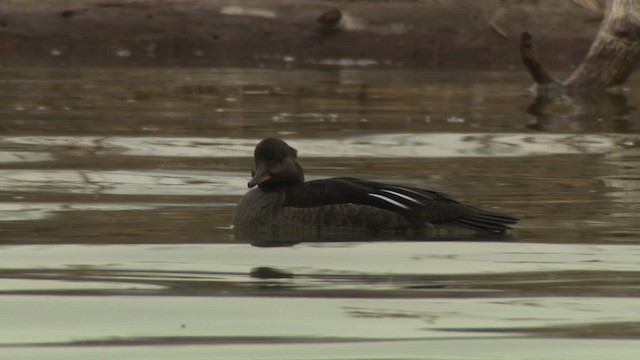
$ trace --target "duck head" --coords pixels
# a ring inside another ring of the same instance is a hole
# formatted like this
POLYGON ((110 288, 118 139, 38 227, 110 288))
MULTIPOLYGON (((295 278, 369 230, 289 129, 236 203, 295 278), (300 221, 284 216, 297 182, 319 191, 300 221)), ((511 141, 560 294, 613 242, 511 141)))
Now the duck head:
POLYGON ((282 140, 277 138, 266 138, 257 145, 254 152, 254 157, 255 165, 252 171, 252 178, 248 183, 248 187, 251 188, 257 185, 264 190, 270 190, 305 182, 303 170, 297 161, 297 150, 290 146, 282 140))

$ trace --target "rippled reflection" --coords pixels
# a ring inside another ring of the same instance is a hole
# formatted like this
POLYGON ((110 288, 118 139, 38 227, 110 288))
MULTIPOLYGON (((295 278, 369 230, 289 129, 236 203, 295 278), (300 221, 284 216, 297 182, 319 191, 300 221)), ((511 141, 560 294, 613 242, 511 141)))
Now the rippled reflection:
POLYGON ((307 245, 296 248, 248 248, 239 244, 115 246, 16 246, 2 251, 0 301, 7 312, 1 346, 82 346, 168 343, 179 344, 279 343, 317 341, 318 333, 329 343, 362 340, 383 340, 454 338, 478 339, 493 336, 551 335, 568 338, 581 338, 587 329, 604 329, 616 323, 616 336, 635 336, 634 324, 640 322, 636 309, 638 253, 636 246, 604 246, 484 243, 388 243, 307 245), (253 276, 255 260, 290 273, 287 277, 259 279, 253 276), (323 315, 312 324, 298 320, 310 313, 323 315), (277 319, 278 329, 275 333, 272 322, 256 324, 255 319, 277 319))
POLYGON ((533 103, 527 108, 527 112, 535 117, 535 121, 528 126, 532 130, 547 131, 568 126, 577 131, 607 131, 624 133, 629 131, 633 123, 627 120, 629 114, 636 110, 635 106, 630 106, 623 89, 614 89, 610 91, 598 91, 576 94, 568 94, 555 91, 546 92, 538 90, 533 103), (617 119, 607 125, 603 126, 604 119, 617 119))
MULTIPOLYGON (((477 132, 471 133, 401 134, 376 134, 353 136, 340 139, 291 139, 288 143, 301 150, 306 157, 400 157, 404 158, 419 157, 429 158, 440 157, 482 157, 556 155, 569 154, 595 154, 604 153, 627 147, 637 146, 640 142, 640 137, 633 134, 502 134, 477 132)), ((71 148, 95 156, 146 156, 169 157, 246 157, 251 155, 256 144, 257 139, 198 138, 112 137, 108 138, 88 137, 2 137, 0 141, 0 146, 12 147, 19 146, 32 149, 46 148, 54 152, 67 151, 71 148)), ((37 153, 26 161, 38 161, 37 153)), ((54 153, 49 156, 53 159, 54 153)))
POLYGON ((246 184, 245 176, 233 173, 182 171, 115 171, 65 170, 0 170, 0 190, 5 189, 18 193, 23 192, 53 192, 59 194, 75 193, 96 194, 164 195, 210 195, 241 194, 244 190, 241 184, 246 184))

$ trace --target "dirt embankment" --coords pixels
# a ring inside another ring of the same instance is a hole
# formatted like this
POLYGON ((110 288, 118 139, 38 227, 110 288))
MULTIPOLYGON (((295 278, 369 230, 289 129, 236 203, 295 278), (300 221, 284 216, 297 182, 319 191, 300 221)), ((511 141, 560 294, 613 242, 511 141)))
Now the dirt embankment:
POLYGON ((245 0, 241 1, 209 0, 5 0, 0 3, 0 64, 4 66, 56 64, 61 65, 114 66, 155 65, 208 66, 295 66, 321 64, 432 68, 484 68, 505 69, 522 67, 518 50, 520 33, 525 30, 535 34, 541 56, 551 68, 569 69, 581 61, 597 31, 603 11, 595 6, 575 5, 579 2, 543 0, 518 1, 416 0, 385 1, 381 0, 308 0, 245 0))

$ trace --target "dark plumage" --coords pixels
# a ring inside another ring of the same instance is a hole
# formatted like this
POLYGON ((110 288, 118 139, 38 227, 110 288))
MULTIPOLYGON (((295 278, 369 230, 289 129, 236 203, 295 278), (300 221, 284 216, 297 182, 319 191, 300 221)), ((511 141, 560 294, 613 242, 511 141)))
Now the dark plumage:
POLYGON ((282 140, 274 138, 266 138, 257 145, 254 152, 255 168, 248 186, 257 188, 250 190, 238 204, 233 222, 236 227, 253 226, 313 226, 325 228, 369 229, 374 231, 393 230, 410 231, 430 229, 465 229, 479 232, 501 234, 510 229, 508 225, 517 223, 518 219, 510 215, 486 211, 460 203, 444 194, 414 187, 389 184, 353 178, 332 178, 305 182, 303 170, 297 160, 297 151, 282 140))

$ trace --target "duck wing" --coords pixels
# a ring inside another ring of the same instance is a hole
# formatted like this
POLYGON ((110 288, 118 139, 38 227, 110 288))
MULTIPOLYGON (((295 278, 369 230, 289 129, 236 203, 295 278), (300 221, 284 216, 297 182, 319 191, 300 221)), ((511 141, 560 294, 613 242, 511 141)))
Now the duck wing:
POLYGON ((393 212, 402 215, 412 227, 424 227, 429 225, 441 228, 450 229, 462 228, 481 232, 502 233, 509 229, 509 224, 514 224, 519 220, 510 215, 486 211, 460 203, 447 195, 434 191, 413 187, 389 184, 353 178, 333 178, 310 181, 286 190, 284 207, 306 208, 342 204, 350 204, 367 206, 393 212))

